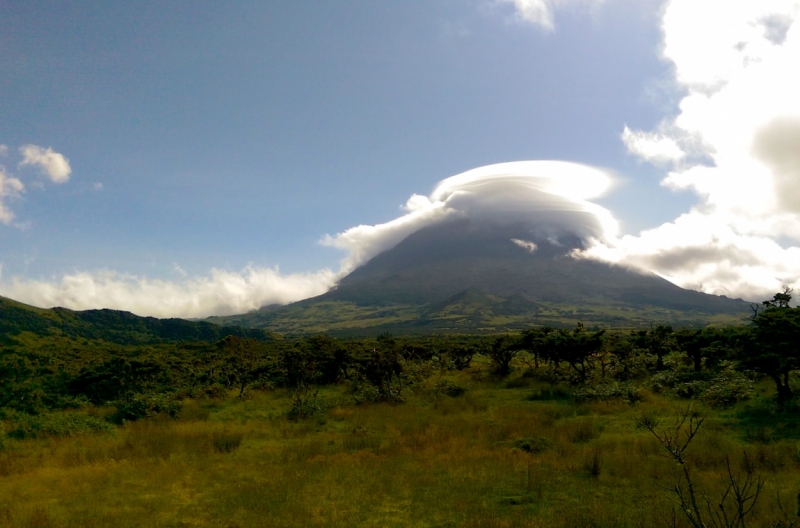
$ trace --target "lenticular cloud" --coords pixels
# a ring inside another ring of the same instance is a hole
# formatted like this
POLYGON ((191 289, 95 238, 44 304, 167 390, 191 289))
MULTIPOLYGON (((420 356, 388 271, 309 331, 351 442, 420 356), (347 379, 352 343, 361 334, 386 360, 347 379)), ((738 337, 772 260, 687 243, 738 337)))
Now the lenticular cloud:
POLYGON ((612 240, 619 226, 608 210, 588 201, 605 193, 614 182, 610 175, 598 169, 584 165, 560 161, 520 161, 480 167, 446 179, 440 182, 429 196, 413 195, 404 207, 407 214, 389 222, 373 226, 361 225, 334 236, 327 236, 321 241, 325 245, 347 250, 348 256, 342 261, 342 272, 348 272, 380 253, 389 249, 417 230, 453 217, 466 217, 479 222, 497 224, 524 223, 532 228, 555 238, 564 233, 600 242, 612 240))

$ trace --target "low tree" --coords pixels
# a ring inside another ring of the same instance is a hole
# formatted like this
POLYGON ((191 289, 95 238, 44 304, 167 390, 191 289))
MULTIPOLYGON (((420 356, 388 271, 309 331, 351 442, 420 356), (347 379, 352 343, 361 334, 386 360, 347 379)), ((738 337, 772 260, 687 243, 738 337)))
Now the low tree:
POLYGON ((534 360, 534 368, 538 368, 540 360, 544 359, 545 355, 545 350, 547 346, 548 338, 554 330, 552 327, 540 327, 532 328, 523 332, 521 342, 521 347, 530 352, 534 360))
POLYGON ((252 338, 243 338, 231 335, 220 340, 217 344, 229 381, 239 389, 239 398, 243 397, 247 389, 258 377, 266 352, 264 343, 252 338))
POLYGON ((362 397, 368 400, 398 403, 404 401, 403 393, 406 361, 402 354, 402 350, 394 340, 385 339, 370 348, 369 344, 360 352, 354 355, 353 361, 348 370, 348 376, 353 384, 353 394, 357 401, 362 397))
POLYGON ((286 384, 291 392, 292 400, 292 405, 289 411, 289 418, 295 419, 308 417, 322 410, 317 403, 318 389, 313 385, 324 377, 324 370, 321 366, 320 358, 305 346, 299 345, 284 351, 281 356, 281 367, 286 384))
POLYGON ((497 337, 494 342, 484 352, 492 360, 494 372, 502 376, 507 375, 511 370, 510 363, 519 353, 523 348, 522 342, 518 339, 511 338, 510 336, 497 337))
POLYGON ((673 328, 669 325, 655 325, 648 330, 636 331, 632 334, 632 341, 634 345, 652 355, 656 356, 656 370, 661 371, 665 369, 663 358, 674 348, 674 333, 673 328))
POLYGON ((585 382, 591 368, 592 358, 603 351, 605 330, 590 332, 586 330, 583 324, 578 323, 572 331, 560 330, 550 333, 546 341, 545 352, 547 358, 557 363, 565 362, 580 376, 581 382, 585 382))
POLYGON ((791 400, 794 394, 790 382, 791 373, 800 368, 800 308, 789 307, 791 289, 774 295, 773 299, 763 303, 765 308, 757 313, 754 318, 749 338, 745 340, 738 357, 741 367, 760 373, 772 378, 776 385, 778 403, 782 405, 791 400))
POLYGON ((324 334, 307 337, 299 346, 303 350, 303 354, 307 355, 315 364, 318 371, 316 382, 322 384, 328 384, 337 382, 344 377, 348 365, 352 360, 350 352, 346 346, 339 340, 324 334))
POLYGON ((478 345, 472 344, 466 345, 457 345, 449 348, 446 352, 447 356, 452 363, 453 368, 459 371, 465 370, 470 367, 471 362, 475 355, 483 352, 484 348, 478 345))

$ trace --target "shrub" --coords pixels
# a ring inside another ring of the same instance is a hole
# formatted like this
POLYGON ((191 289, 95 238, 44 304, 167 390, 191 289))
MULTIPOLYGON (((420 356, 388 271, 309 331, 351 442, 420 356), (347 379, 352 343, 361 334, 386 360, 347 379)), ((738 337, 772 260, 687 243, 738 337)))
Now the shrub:
POLYGON ((93 432, 110 430, 112 426, 102 419, 85 414, 77 413, 60 413, 35 415, 19 414, 14 415, 11 422, 11 428, 7 434, 8 437, 20 439, 50 437, 69 436, 93 432))
POLYGON ((459 397, 465 394, 468 388, 454 383, 445 379, 440 379, 431 387, 427 391, 430 395, 436 399, 440 399, 443 397, 459 397))
POLYGON ((326 407, 316 398, 316 392, 312 397, 304 398, 293 397, 291 408, 287 412, 287 417, 291 420, 297 420, 306 418, 323 413, 326 407))
POLYGON ((569 398, 569 393, 559 388, 553 389, 542 389, 532 393, 525 398, 527 401, 541 401, 564 400, 569 398))
POLYGON ((727 407, 747 399, 753 391, 753 383, 746 375, 741 372, 734 370, 732 365, 723 363, 723 370, 710 380, 707 373, 687 372, 661 372, 651 377, 651 381, 654 392, 658 392, 669 389, 678 397, 686 399, 698 398, 714 408, 727 407))
POLYGON ((578 402, 606 401, 617 400, 623 400, 631 404, 633 404, 641 400, 640 389, 629 383, 612 382, 610 383, 605 383, 590 387, 584 387, 577 390, 573 393, 573 398, 578 402))
POLYGON ((729 407, 741 401, 748 400, 753 391, 753 382, 742 373, 731 369, 725 369, 708 384, 708 386, 702 394, 700 399, 712 407, 729 407))
POLYGON ((534 454, 543 452, 552 447, 552 442, 542 437, 536 438, 519 438, 514 443, 515 447, 525 452, 534 454))
POLYGON ((148 395, 138 394, 130 398, 117 402, 117 410, 111 417, 112 422, 118 424, 122 424, 128 421, 134 421, 149 417, 154 415, 163 413, 175 418, 179 413, 182 406, 181 402, 171 398, 169 394, 160 394, 148 395))
POLYGON ((223 432, 217 432, 212 435, 212 444, 215 451, 219 453, 231 453, 240 447, 243 439, 243 433, 223 432))

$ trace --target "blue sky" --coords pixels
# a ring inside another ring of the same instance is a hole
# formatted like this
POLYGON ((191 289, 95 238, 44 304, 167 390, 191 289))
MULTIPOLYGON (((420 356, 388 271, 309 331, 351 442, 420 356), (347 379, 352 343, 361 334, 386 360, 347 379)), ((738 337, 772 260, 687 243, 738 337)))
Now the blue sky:
MULTIPOLYGON (((247 266, 279 269, 284 274, 337 270, 344 252, 318 244, 321 238, 356 226, 381 224, 404 214, 399 208, 413 193, 428 195, 442 179, 478 166, 516 160, 561 159, 599 167, 615 175, 617 186, 595 202, 609 209, 621 224, 621 235, 638 236, 643 229, 662 227, 707 198, 696 187, 661 184, 670 169, 621 138, 626 125, 643 141, 679 137, 666 129, 691 87, 676 76, 675 58, 664 57, 665 2, 633 0, 552 2, 548 0, 296 1, 53 2, 1 0, 0 5, 0 144, 7 146, 0 162, 7 176, 25 184, 25 191, 3 199, 15 218, 0 227, 3 293, 41 304, 50 300, 83 308, 99 303, 124 308, 116 298, 37 297, 19 284, 58 285, 68 274, 111 272, 140 280, 176 282, 207 276, 212 268, 238 273, 247 266), (69 182, 53 183, 32 163, 19 166, 25 144, 48 148, 70 160, 69 182), (541 4, 553 15, 553 29, 532 18, 526 9, 541 4)), ((606 260, 632 258, 628 245, 624 252, 606 260)), ((772 239, 792 235, 775 231, 772 239)))

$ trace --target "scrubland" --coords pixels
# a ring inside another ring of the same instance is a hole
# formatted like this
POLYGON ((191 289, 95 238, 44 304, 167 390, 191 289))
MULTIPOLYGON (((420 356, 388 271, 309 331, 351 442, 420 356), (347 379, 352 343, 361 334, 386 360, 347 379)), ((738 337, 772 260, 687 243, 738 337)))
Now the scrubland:
MULTIPOLYGON (((120 425, 23 438, 0 435, 0 525, 14 527, 252 526, 611 527, 691 526, 670 488, 681 480, 682 469, 644 424, 654 425, 655 432, 671 430, 676 416, 688 409, 705 419, 686 451, 686 461, 701 509, 712 511, 732 478, 764 479, 746 526, 796 526, 800 477, 797 410, 776 408, 773 383, 756 378, 750 398, 725 408, 710 408, 701 401, 680 399, 672 392, 644 382, 633 397, 581 403, 569 395, 570 387, 545 378, 536 369, 518 365, 506 376, 493 375, 488 360, 478 357, 468 369, 435 374, 406 392, 402 403, 356 403, 347 384, 324 386, 314 399, 319 410, 297 420, 286 417, 297 398, 286 388, 250 390, 241 398, 235 389, 227 395, 184 400, 174 417, 163 414, 120 425), (463 389, 446 394, 435 389, 444 379, 463 389)), ((63 420, 97 424, 114 409, 89 407, 53 413, 63 420)))

